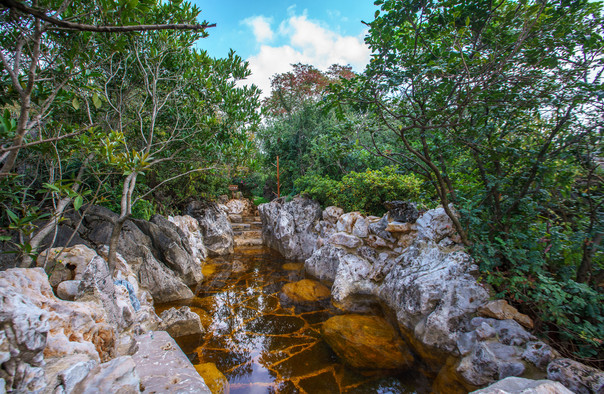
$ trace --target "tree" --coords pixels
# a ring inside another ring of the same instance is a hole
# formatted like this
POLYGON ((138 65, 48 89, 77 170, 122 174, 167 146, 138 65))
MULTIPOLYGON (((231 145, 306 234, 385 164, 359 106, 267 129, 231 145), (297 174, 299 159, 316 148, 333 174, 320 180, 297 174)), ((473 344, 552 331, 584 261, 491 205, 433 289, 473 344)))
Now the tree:
MULTIPOLYGON (((399 145, 389 153, 374 145, 373 152, 401 165, 412 164, 414 171, 432 183, 440 201, 466 245, 470 245, 488 278, 500 290, 519 302, 534 302, 556 285, 560 300, 549 299, 535 309, 550 309, 544 314, 561 326, 572 326, 569 316, 574 313, 591 318, 598 328, 580 327, 573 335, 583 329, 596 339, 601 326, 601 312, 592 312, 580 305, 579 298, 598 299, 593 290, 579 286, 563 277, 561 267, 571 264, 579 266, 577 259, 562 251, 574 236, 571 229, 585 228, 585 204, 580 214, 565 218, 555 208, 565 203, 553 204, 555 198, 571 200, 572 183, 581 170, 571 161, 572 151, 592 135, 601 143, 602 121, 600 114, 604 65, 601 5, 584 1, 476 1, 460 2, 437 0, 415 1, 380 1, 375 21, 368 23, 370 30, 366 41, 373 51, 372 59, 364 74, 341 86, 335 97, 335 104, 350 103, 373 119, 370 136, 387 135, 399 145), (576 302, 581 311, 553 313, 553 309, 576 302), (461 218, 449 207, 455 202, 461 218), (563 179, 558 173, 571 175, 563 179), (578 299, 570 295, 582 293, 578 299)), ((583 241, 590 245, 596 244, 593 231, 586 231, 583 241)))

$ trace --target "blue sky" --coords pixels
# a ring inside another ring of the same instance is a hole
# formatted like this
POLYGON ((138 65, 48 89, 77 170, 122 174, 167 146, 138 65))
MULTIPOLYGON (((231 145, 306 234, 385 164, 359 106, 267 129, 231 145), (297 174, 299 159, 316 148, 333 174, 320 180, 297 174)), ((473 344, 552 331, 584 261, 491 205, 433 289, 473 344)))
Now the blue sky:
POLYGON ((200 41, 198 45, 209 52, 211 56, 224 57, 232 47, 241 57, 249 61, 252 72, 249 82, 258 85, 266 96, 270 91, 270 76, 288 71, 292 63, 300 62, 313 65, 320 69, 325 69, 334 63, 349 64, 357 71, 362 71, 369 60, 370 52, 362 40, 368 28, 360 20, 371 21, 376 9, 372 0, 325 0, 297 1, 287 0, 279 1, 257 0, 238 1, 218 0, 192 0, 202 11, 201 18, 218 26, 209 30, 210 36, 200 41))

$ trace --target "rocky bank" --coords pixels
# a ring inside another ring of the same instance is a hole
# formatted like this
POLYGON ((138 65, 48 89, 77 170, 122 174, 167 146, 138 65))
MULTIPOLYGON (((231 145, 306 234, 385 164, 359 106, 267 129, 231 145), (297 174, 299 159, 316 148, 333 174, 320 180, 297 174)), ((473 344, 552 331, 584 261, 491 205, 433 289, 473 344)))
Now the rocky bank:
POLYGON ((167 311, 158 318, 152 304, 190 298, 194 296, 189 286, 197 284, 203 279, 202 266, 207 256, 232 253, 233 239, 225 208, 216 204, 193 202, 186 210, 194 216, 163 217, 155 214, 150 221, 129 220, 124 225, 119 242, 116 269, 110 272, 107 262, 109 240, 116 214, 105 208, 97 206, 86 207, 84 218, 77 213, 70 214, 58 229, 53 248, 42 252, 35 263, 36 268, 11 268, 0 272, 0 392, 64 393, 137 392, 210 392, 204 381, 168 333, 177 336, 203 332, 199 316, 184 308, 167 311))
POLYGON ((510 377, 548 378, 559 382, 574 392, 601 393, 604 388, 604 373, 567 359, 562 359, 556 351, 529 332, 533 322, 503 301, 491 301, 491 290, 477 280, 478 268, 462 246, 450 219, 442 208, 430 210, 420 215, 412 204, 394 201, 388 207, 389 213, 381 217, 364 216, 357 212, 344 213, 339 207, 328 207, 323 212, 317 203, 304 198, 296 198, 288 203, 281 199, 259 206, 265 244, 289 258, 305 261, 305 271, 330 285, 334 302, 344 310, 359 311, 365 302, 377 302, 392 315, 409 349, 435 373, 434 391, 446 393, 471 391, 502 380, 491 392, 513 392, 519 381, 504 379, 510 377), (499 391, 502 384, 512 391, 499 391))

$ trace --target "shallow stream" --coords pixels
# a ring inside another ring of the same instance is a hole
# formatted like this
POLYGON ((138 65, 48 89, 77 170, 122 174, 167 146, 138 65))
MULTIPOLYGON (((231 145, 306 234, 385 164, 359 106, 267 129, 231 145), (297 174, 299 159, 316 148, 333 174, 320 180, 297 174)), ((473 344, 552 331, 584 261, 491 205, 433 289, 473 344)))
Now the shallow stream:
POLYGON ((343 313, 332 306, 330 300, 310 306, 294 305, 280 298, 280 290, 284 284, 304 279, 303 265, 286 261, 278 254, 266 248, 236 250, 235 255, 208 261, 204 268, 204 281, 195 289, 196 297, 184 302, 156 305, 157 314, 171 307, 189 306, 193 312, 198 313, 207 332, 203 335, 188 336, 177 338, 177 342, 194 364, 214 363, 230 382, 230 393, 425 393, 430 392, 430 381, 417 371, 396 374, 386 371, 361 371, 352 369, 344 365, 321 338, 321 324, 331 316, 343 313))

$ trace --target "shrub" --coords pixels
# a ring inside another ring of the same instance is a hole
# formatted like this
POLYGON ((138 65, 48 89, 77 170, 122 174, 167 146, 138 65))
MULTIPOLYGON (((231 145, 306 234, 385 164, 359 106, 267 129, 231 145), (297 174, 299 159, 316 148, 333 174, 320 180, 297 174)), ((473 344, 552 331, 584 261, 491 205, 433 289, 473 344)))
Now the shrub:
POLYGON ((409 174, 399 174, 396 167, 389 166, 378 170, 369 169, 364 172, 351 172, 344 176, 341 181, 336 181, 329 178, 316 175, 307 175, 295 181, 295 186, 300 192, 320 202, 323 206, 336 205, 347 211, 360 211, 364 213, 380 215, 386 212, 382 202, 390 200, 405 200, 418 201, 420 198, 423 181, 415 175, 409 174))

